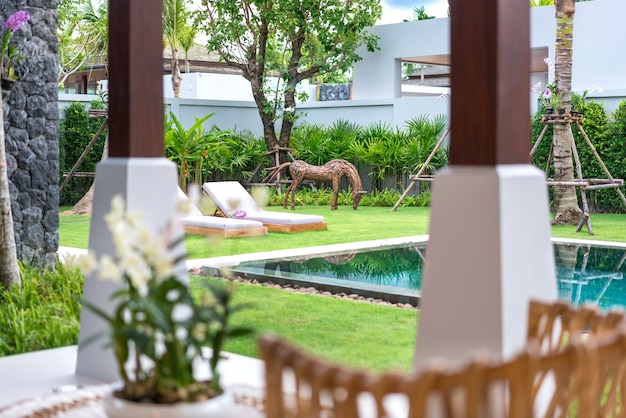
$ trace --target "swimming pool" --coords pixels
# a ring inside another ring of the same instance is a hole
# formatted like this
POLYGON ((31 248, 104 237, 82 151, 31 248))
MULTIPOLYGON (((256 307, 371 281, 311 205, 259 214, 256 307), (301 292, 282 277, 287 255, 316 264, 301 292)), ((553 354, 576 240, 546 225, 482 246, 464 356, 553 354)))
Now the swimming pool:
MULTIPOLYGON (((315 288, 324 291, 351 293, 390 301, 418 305, 421 294, 421 281, 427 242, 422 236, 416 240, 399 242, 387 241, 375 246, 360 245, 353 248, 321 248, 313 251, 284 256, 273 254, 253 260, 230 263, 230 270, 240 276, 261 281, 271 281, 282 285, 289 284, 315 288)), ((626 247, 618 244, 568 240, 554 242, 554 247, 558 293, 560 299, 569 301, 576 305, 592 303, 603 309, 614 307, 626 307, 626 284, 624 278, 626 271, 626 247)))

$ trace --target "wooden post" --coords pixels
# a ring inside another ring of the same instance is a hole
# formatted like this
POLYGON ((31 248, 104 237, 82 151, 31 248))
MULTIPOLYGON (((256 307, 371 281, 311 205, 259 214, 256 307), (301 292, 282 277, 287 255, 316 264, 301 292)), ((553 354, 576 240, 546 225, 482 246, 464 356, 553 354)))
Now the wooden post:
POLYGON ((162 62, 163 39, 162 16, 162 1, 158 0, 109 0, 109 157, 164 157, 164 149, 163 66, 162 62))
POLYGON ((529 80, 530 66, 529 5, 522 0, 486 0, 478 1, 450 0, 451 16, 451 126, 455 134, 451 140, 450 149, 450 163, 454 165, 469 165, 524 164, 529 163, 530 114, 529 80))

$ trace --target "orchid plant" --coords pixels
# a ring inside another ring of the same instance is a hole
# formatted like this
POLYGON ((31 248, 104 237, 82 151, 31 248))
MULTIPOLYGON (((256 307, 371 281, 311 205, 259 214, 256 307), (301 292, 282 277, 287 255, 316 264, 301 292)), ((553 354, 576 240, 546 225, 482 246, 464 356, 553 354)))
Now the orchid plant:
POLYGON ((28 22, 30 18, 30 14, 27 12, 22 10, 15 13, 8 18, 2 25, 2 36, 0 42, 0 76, 5 79, 14 80, 18 79, 15 73, 14 65, 25 57, 20 55, 17 49, 11 42, 14 33, 21 28, 24 24, 28 22))
POLYGON ((116 258, 104 254, 98 261, 93 251, 76 262, 84 274, 98 273, 100 279, 125 283, 124 289, 114 292, 111 298, 115 305, 112 315, 89 303, 85 306, 109 324, 111 342, 124 386, 115 393, 117 397, 133 401, 147 401, 157 403, 194 402, 211 398, 221 393, 220 376, 217 367, 226 337, 248 333, 249 329, 232 327, 230 317, 243 306, 232 306, 233 284, 230 280, 224 286, 202 283, 209 290, 197 300, 176 274, 176 267, 185 257, 173 258, 171 249, 181 244, 183 237, 168 244, 169 238, 155 236, 137 213, 127 211, 120 195, 112 199, 112 208, 105 218, 116 249, 116 258), (208 362, 211 372, 211 380, 197 380, 193 370, 203 361, 208 362), (203 347, 210 347, 212 351, 209 356, 203 347))
MULTIPOLYGON (((559 110, 563 108, 562 101, 562 93, 558 91, 555 81, 545 86, 540 82, 536 83, 532 88, 532 92, 538 94, 542 105, 547 109, 559 110)), ((547 57, 543 60, 548 66, 549 72, 554 76, 554 66, 549 58, 547 57)))

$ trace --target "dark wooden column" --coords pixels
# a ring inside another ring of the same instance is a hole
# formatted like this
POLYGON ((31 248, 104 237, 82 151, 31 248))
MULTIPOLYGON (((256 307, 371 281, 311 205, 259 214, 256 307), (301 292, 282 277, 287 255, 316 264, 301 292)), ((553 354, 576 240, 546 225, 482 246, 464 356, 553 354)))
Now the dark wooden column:
POLYGON ((451 126, 453 134, 450 147, 450 163, 456 165, 489 166, 500 164, 529 164, 530 139, 529 82, 530 66, 529 5, 527 0, 450 0, 451 16, 451 126))
POLYGON ((109 0, 109 157, 164 157, 163 120, 164 110, 163 103, 162 60, 163 41, 162 20, 162 0, 109 0))

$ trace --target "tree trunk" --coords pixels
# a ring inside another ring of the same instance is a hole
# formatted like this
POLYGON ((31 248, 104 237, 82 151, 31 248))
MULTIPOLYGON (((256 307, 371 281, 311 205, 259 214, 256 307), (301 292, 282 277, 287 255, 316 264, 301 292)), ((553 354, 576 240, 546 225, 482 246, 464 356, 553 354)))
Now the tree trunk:
MULTIPOLYGON (((268 152, 280 146, 276 133, 275 124, 275 110, 266 109, 267 98, 263 89, 263 77, 256 72, 251 72, 249 75, 249 79, 254 99, 262 122, 264 138, 268 152)), ((281 155, 281 164, 284 162, 281 155)))
MULTIPOLYGON (((571 108, 571 94, 573 28, 575 7, 575 0, 556 0, 555 4, 557 24, 556 33, 555 64, 555 78, 557 94, 560 94, 564 112, 569 112, 571 108)), ((571 145, 572 135, 568 125, 562 124, 554 124, 554 177, 556 181, 572 181, 574 177, 574 170, 571 145)), ((575 186, 555 186, 554 191, 555 212, 554 223, 577 225, 580 221, 582 212, 578 204, 575 186)))
MULTIPOLYGON (((7 162, 5 151, 4 119, 2 107, 0 107, 0 281, 6 290, 13 285, 21 285, 21 280, 16 248, 15 238, 8 179, 7 162)), ((2 94, 0 90, 0 106, 3 106, 2 94)))
MULTIPOLYGON (((90 215, 92 211, 93 202, 95 185, 95 181, 94 181, 85 195, 74 205, 72 209, 69 213, 77 215, 90 215)), ((107 134, 103 151, 101 161, 108 157, 108 134, 107 134)))
POLYGON ((172 76, 171 74, 172 81, 172 85, 175 98, 180 98, 180 95, 182 78, 180 66, 178 58, 178 49, 173 47, 171 49, 172 53, 171 66, 172 76))

